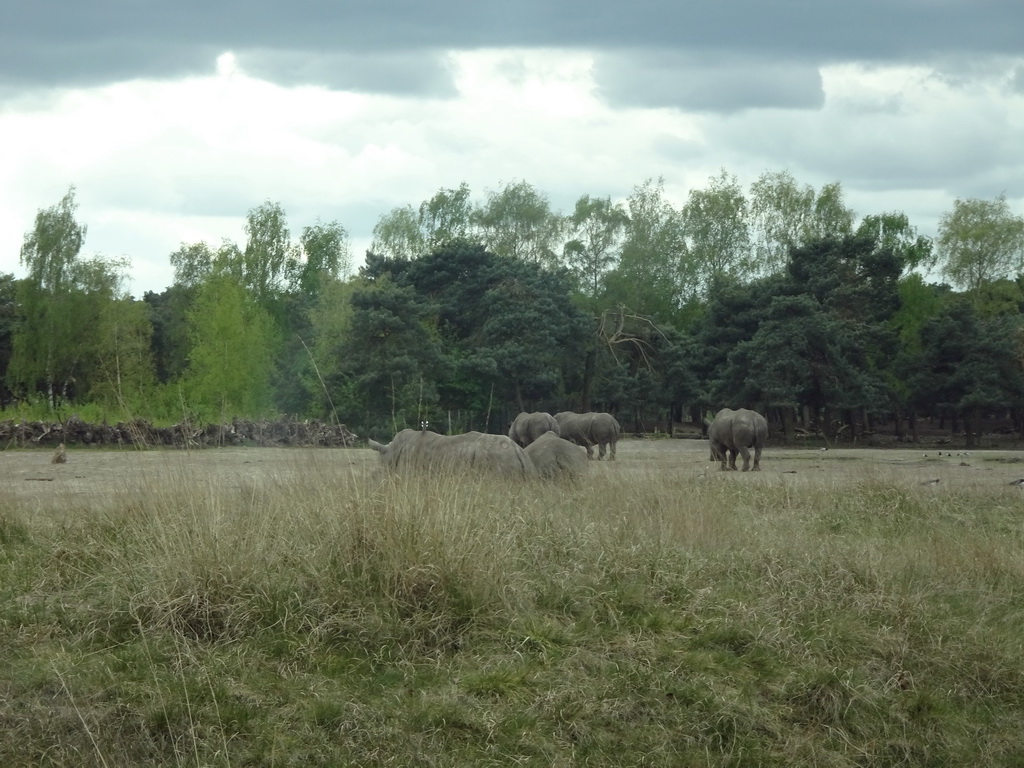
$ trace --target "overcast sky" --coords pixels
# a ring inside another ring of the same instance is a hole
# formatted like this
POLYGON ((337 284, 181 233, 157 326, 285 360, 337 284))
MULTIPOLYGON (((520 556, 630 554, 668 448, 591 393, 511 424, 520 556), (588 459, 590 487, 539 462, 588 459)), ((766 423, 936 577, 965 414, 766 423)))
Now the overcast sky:
POLYGON ((664 177, 667 195, 678 205, 724 167, 746 187, 765 171, 789 170, 802 184, 842 183, 848 204, 860 215, 900 209, 929 236, 956 198, 992 199, 1005 192, 1015 213, 1024 215, 1024 2, 1020 0, 651 0, 391 1, 162 0, 4 0, 0 21, 0 272, 24 276, 18 252, 38 210, 56 204, 73 184, 87 234, 83 254, 130 258, 133 294, 163 289, 174 280, 167 256, 183 242, 243 242, 245 213, 268 199, 283 205, 294 240, 305 225, 336 220, 349 231, 357 264, 381 215, 400 205, 417 205, 440 189, 468 182, 476 201, 510 181, 525 180, 547 195, 556 209, 567 213, 583 193, 624 199, 647 178, 664 177))

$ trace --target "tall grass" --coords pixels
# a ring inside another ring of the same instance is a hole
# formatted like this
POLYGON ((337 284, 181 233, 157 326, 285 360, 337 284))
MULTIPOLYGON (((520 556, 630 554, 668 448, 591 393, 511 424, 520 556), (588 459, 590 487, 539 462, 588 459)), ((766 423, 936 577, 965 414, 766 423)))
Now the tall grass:
POLYGON ((48 511, 0 498, 0 765, 357 765, 1011 765, 1023 754, 1024 502, 1013 488, 936 494, 892 477, 854 476, 841 483, 790 481, 785 475, 685 474, 627 464, 596 466, 588 482, 579 485, 523 484, 462 476, 399 478, 337 468, 317 458, 274 476, 223 484, 197 480, 174 468, 114 490, 103 499, 63 498, 48 511))

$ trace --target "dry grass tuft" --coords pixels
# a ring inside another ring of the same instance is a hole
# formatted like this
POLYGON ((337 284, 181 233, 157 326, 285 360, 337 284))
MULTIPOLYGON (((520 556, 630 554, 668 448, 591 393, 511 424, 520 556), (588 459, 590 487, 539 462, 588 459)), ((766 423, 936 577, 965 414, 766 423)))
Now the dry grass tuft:
POLYGON ((0 764, 154 764, 589 764, 734 765, 1005 764, 1023 752, 1024 676, 1019 630, 1024 614, 1024 538, 1019 491, 999 484, 933 492, 894 474, 853 470, 841 478, 673 471, 629 459, 594 468, 585 484, 515 483, 463 476, 393 478, 307 452, 272 475, 198 478, 174 466, 139 474, 105 497, 64 497, 47 510, 12 497, 0 513, 0 650, 9 662, 0 677, 0 764))

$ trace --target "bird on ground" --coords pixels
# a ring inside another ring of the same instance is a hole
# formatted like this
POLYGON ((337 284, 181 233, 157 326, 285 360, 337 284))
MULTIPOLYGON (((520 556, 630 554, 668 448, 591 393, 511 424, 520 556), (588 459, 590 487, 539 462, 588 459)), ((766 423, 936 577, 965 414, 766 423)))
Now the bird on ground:
POLYGON ((1024 489, 1024 477, 1010 482, 1009 484, 1015 486, 1019 488, 1024 489))
POLYGON ((934 479, 930 480, 927 480, 920 483, 922 486, 931 487, 935 487, 940 483, 940 479, 934 479))

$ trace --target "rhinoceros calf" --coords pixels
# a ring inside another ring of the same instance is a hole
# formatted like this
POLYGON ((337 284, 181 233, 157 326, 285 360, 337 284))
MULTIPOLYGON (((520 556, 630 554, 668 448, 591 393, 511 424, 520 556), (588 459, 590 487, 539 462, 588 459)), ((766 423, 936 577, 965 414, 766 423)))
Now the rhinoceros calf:
POLYGON ((588 457, 583 448, 561 437, 553 431, 548 431, 526 446, 525 451, 533 463, 539 476, 546 479, 577 479, 587 471, 588 457))
POLYGON ((381 462, 387 469, 399 473, 413 471, 441 472, 456 469, 490 471, 516 477, 536 477, 536 471, 531 461, 522 448, 506 436, 471 432, 451 436, 441 435, 431 431, 406 429, 398 433, 389 444, 385 445, 369 439, 369 447, 378 452, 381 462))
POLYGON ((734 410, 725 408, 718 412, 708 428, 708 434, 711 450, 711 459, 721 462, 721 470, 737 470, 736 461, 737 452, 743 456, 743 471, 750 470, 750 448, 754 449, 753 471, 758 471, 763 447, 767 439, 768 431, 767 421, 760 413, 747 409, 734 410))
POLYGON ((511 439, 524 448, 528 446, 548 431, 553 431, 556 435, 560 434, 559 425, 553 416, 546 412, 520 412, 513 421, 508 434, 511 439))
POLYGON ((610 450, 610 460, 616 460, 616 445, 621 431, 620 426, 616 419, 608 413, 593 412, 578 414, 571 412, 561 412, 554 415, 559 425, 561 437, 586 448, 588 458, 593 458, 593 446, 597 445, 599 449, 598 460, 604 459, 607 446, 610 450))

